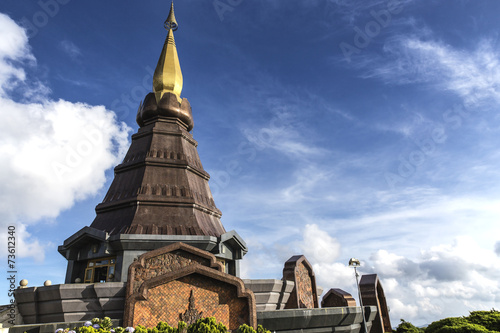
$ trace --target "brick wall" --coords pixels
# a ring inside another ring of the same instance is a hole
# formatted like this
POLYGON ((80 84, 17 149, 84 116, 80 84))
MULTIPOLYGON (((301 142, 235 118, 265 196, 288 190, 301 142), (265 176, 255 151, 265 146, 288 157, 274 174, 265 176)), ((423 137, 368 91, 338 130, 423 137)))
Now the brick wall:
POLYGON ((135 304, 133 325, 135 326, 139 324, 148 327, 154 327, 160 321, 166 322, 172 326, 176 326, 178 321, 182 319, 180 316, 188 310, 191 291, 193 291, 194 303, 195 310, 199 312, 204 317, 215 317, 218 321, 223 323, 230 330, 237 329, 241 324, 249 322, 248 313, 248 306, 246 300, 237 297, 237 289, 234 285, 229 287, 226 283, 212 279, 206 277, 198 274, 193 274, 156 287, 149 290, 147 301, 140 301, 135 304))

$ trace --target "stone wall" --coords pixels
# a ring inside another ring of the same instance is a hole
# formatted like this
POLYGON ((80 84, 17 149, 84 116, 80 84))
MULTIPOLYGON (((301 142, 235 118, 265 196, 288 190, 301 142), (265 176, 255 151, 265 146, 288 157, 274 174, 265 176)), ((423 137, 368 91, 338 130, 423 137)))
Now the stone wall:
MULTIPOLYGON (((293 281, 286 281, 274 279, 243 279, 245 287, 253 291, 256 301, 256 311, 271 311, 284 309, 293 290, 295 285, 293 281)), ((321 287, 317 287, 317 295, 321 295, 323 290, 321 287)))
POLYGON ((379 333, 392 332, 389 314, 389 310, 382 285, 376 274, 368 274, 361 277, 359 284, 362 300, 364 305, 377 306, 377 315, 373 323, 373 327, 371 333, 379 333))
MULTIPOLYGON (((272 332, 295 333, 328 333, 335 332, 356 333, 363 332, 362 327, 363 321, 360 307, 338 307, 334 308, 310 309, 288 309, 276 311, 257 312, 258 323, 272 332)), ((378 310, 373 306, 365 306, 365 315, 368 331, 369 332, 378 310)))
POLYGON ((261 279, 257 280, 243 279, 245 287, 253 291, 256 301, 256 311, 268 311, 284 309, 295 284, 291 281, 285 281, 273 279, 261 279))
MULTIPOLYGON (((257 322, 273 332, 282 333, 329 333, 333 332, 356 333, 362 332, 361 327, 362 322, 361 311, 359 307, 346 307, 342 308, 318 309, 298 309, 274 311, 257 312, 257 322)), ((77 326, 81 326, 84 322, 73 322, 15 326, 9 329, 8 333, 53 333, 58 328, 72 328, 77 326)), ((368 305, 365 309, 365 313, 368 329, 372 328, 372 323, 376 313, 376 307, 368 305)), ((114 326, 121 325, 113 320, 114 326)))
MULTIPOLYGON (((95 317, 107 316, 113 319, 122 320, 125 300, 125 283, 108 283, 98 284, 68 284, 45 287, 33 287, 16 290, 16 298, 19 305, 19 312, 24 316, 24 324, 88 320, 95 317)), ((294 286, 293 282, 274 279, 265 279, 255 280, 243 279, 245 287, 254 292, 257 311, 270 311, 283 309, 294 286)), ((191 292, 187 289, 182 293, 181 287, 175 289, 187 304, 191 292)), ((201 307, 197 310, 203 311, 201 307)))
POLYGON ((18 324, 22 324, 23 322, 21 314, 20 314, 16 304, 14 303, 15 304, 3 305, 5 306, 0 306, 0 328, 4 328, 4 329, 18 324))
POLYGON ((339 288, 332 288, 325 294, 321 302, 321 308, 332 307, 355 307, 356 303, 352 295, 339 288))
POLYGON ((285 262, 283 273, 283 281, 293 281, 294 287, 288 300, 284 309, 310 308, 318 308, 318 297, 315 276, 312 266, 303 255, 295 255, 285 262))
POLYGON ((113 319, 122 320, 125 300, 125 283, 117 282, 107 282, 109 283, 85 284, 65 284, 42 287, 34 287, 19 289, 16 290, 15 297, 21 315, 25 324, 78 321, 107 316, 113 319))

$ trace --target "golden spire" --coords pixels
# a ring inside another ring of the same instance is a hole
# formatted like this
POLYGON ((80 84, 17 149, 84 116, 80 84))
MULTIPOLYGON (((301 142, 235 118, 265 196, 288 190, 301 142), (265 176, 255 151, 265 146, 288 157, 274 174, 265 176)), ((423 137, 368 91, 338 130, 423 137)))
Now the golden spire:
POLYGON ((165 22, 164 23, 165 29, 171 29, 174 31, 176 31, 178 27, 178 26, 177 22, 175 18, 174 9, 173 0, 172 1, 170 11, 168 16, 165 22))
POLYGON ((180 104, 182 98, 180 97, 183 85, 183 79, 179 61, 173 33, 178 27, 174 13, 173 0, 172 2, 170 11, 164 26, 168 31, 168 32, 153 78, 153 91, 158 104, 164 93, 169 92, 175 94, 180 104))

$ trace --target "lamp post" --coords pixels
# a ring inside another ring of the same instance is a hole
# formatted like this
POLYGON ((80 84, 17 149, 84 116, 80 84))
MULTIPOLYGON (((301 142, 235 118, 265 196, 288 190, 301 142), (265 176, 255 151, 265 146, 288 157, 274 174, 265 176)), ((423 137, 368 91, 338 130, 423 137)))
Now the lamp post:
POLYGON ((358 290, 358 296, 361 308, 361 312, 363 321, 364 328, 364 332, 367 333, 367 327, 364 312, 363 301, 362 303, 361 293, 359 285, 359 275, 357 271, 357 267, 360 267, 360 262, 359 260, 355 258, 351 258, 349 261, 349 267, 353 267, 354 269, 356 279, 356 283, 358 290))

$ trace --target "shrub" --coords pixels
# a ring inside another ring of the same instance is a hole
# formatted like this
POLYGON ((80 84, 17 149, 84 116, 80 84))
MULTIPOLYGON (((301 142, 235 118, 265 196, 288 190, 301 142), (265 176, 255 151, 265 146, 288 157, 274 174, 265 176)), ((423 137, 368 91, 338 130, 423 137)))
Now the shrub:
POLYGON ((271 333, 270 331, 263 328, 262 325, 258 325, 257 330, 257 331, 253 329, 254 328, 245 324, 243 324, 239 326, 239 327, 236 331, 236 333, 271 333))
POLYGON ((468 323, 466 319, 462 317, 449 317, 451 318, 447 318, 436 321, 431 323, 425 330, 426 333, 440 333, 440 329, 446 326, 451 327, 456 326, 460 326, 468 323))
POLYGON ((417 333, 424 332, 424 330, 416 327, 412 324, 409 322, 407 322, 403 319, 401 319, 401 323, 398 326, 395 332, 400 333, 417 333))
POLYGON ((257 332, 253 329, 254 328, 245 324, 243 324, 239 326, 239 327, 236 331, 236 333, 255 333, 257 332))
POLYGON ((483 326, 487 329, 495 331, 500 331, 500 312, 494 309, 490 311, 475 311, 471 312, 467 319, 471 323, 483 326))
POLYGON ((480 325, 469 323, 460 323, 462 324, 451 326, 444 326, 440 328, 437 332, 440 333, 493 333, 493 331, 491 331, 480 325))
POLYGON ((440 320, 432 323, 426 328, 425 333, 465 333, 469 332, 473 333, 478 332, 489 333, 500 332, 500 312, 494 310, 488 311, 472 311, 468 317, 453 317, 440 320))
MULTIPOLYGON (((124 328, 120 327, 113 328, 112 323, 110 318, 106 317, 102 319, 95 318, 90 321, 85 322, 83 326, 76 328, 72 332, 68 329, 57 329, 55 333, 227 333, 227 328, 222 323, 218 323, 214 317, 201 318, 194 323, 188 326, 184 321, 179 321, 176 329, 165 322, 160 322, 153 328, 147 328, 141 325, 137 325, 135 328, 131 327, 124 328)), ((264 329, 260 324, 256 330, 251 327, 243 323, 236 331, 238 333, 272 333, 268 330, 264 329)))
POLYGON ((213 317, 205 317, 207 318, 202 318, 197 320, 196 323, 191 324, 187 329, 187 333, 225 333, 227 332, 227 328, 221 323, 217 323, 216 319, 213 317))

